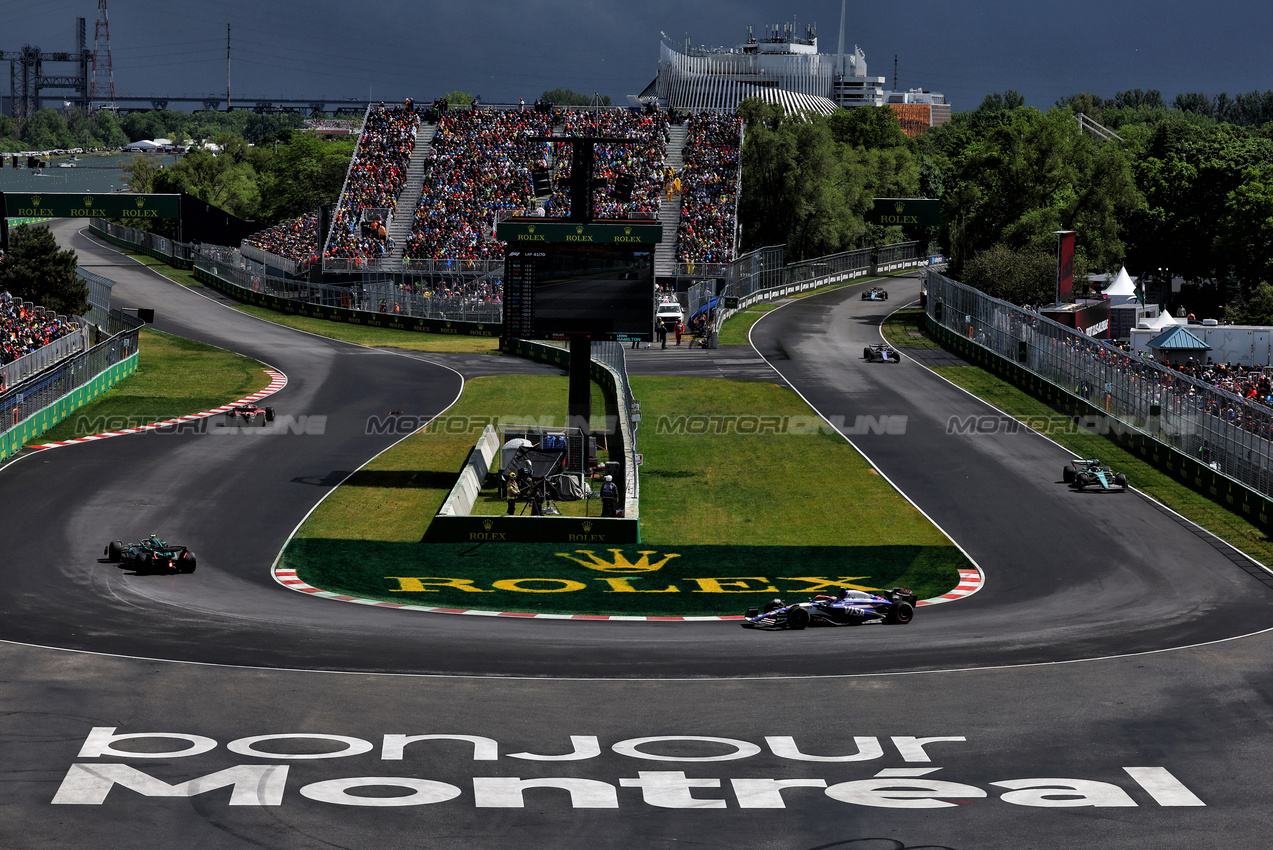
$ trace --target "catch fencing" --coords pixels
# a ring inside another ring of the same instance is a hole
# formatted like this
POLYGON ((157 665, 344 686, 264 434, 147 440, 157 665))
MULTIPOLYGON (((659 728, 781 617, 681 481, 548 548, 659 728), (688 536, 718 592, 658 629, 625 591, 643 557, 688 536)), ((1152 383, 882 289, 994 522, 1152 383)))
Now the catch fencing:
POLYGON ((247 257, 237 250, 203 245, 194 267, 251 292, 302 304, 411 318, 489 324, 502 323, 502 280, 487 278, 444 278, 431 280, 389 275, 365 275, 357 283, 344 286, 308 282, 270 274, 268 265, 247 257))
POLYGON ((1038 377, 1108 416, 1113 421, 1091 425, 1111 428, 1116 434, 1141 434, 1266 497, 1273 494, 1273 409, 1126 351, 957 282, 930 269, 927 280, 927 318, 977 349, 988 352, 1038 377))
POLYGON ((88 399, 78 400, 76 404, 63 404, 79 390, 97 382, 103 390, 109 385, 101 379, 113 370, 115 378, 122 377, 117 367, 130 361, 138 351, 138 331, 145 324, 136 317, 117 310, 109 314, 106 329, 110 336, 92 347, 67 359, 0 394, 0 438, 0 459, 21 447, 21 440, 37 436, 88 399))

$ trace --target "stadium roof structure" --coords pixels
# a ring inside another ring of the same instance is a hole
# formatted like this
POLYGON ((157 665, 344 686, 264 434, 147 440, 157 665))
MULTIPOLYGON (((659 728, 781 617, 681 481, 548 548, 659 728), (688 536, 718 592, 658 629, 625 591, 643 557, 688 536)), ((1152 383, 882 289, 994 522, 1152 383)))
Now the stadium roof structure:
POLYGON ((769 89, 758 92, 755 96, 762 100, 780 104, 788 114, 801 114, 830 115, 837 111, 840 107, 834 102, 828 98, 779 89, 769 89))

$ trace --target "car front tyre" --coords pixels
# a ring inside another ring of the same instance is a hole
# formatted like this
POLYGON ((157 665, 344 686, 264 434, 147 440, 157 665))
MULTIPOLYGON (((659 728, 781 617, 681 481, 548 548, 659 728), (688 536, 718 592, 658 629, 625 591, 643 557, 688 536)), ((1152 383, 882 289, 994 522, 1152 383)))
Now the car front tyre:
POLYGON ((807 610, 799 607, 795 607, 788 611, 786 618, 786 628, 793 630, 803 630, 808 626, 811 620, 811 616, 807 610))

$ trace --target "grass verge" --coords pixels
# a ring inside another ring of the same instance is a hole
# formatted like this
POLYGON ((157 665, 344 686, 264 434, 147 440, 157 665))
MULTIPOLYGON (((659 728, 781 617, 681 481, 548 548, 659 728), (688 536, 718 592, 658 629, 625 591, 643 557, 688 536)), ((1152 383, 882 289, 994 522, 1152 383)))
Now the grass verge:
POLYGON ((498 351, 498 339, 494 337, 481 337, 462 335, 434 334, 386 328, 368 327, 294 315, 252 305, 235 305, 235 309, 248 314, 277 324, 330 338, 372 347, 383 347, 414 351, 472 353, 493 353, 498 351))
POLYGON ((40 443, 72 439, 103 431, 138 426, 211 409, 254 393, 268 385, 265 366, 254 359, 190 340, 142 328, 139 341, 139 366, 134 374, 38 438, 40 443))
POLYGON ((141 264, 174 281, 184 285, 195 287, 204 286, 194 276, 192 271, 184 270, 173 267, 163 261, 142 253, 127 253, 127 255, 141 264))
POLYGON ((936 349, 942 346, 927 334, 924 311, 920 308, 906 308, 891 314, 882 325, 882 332, 885 340, 895 347, 923 348, 936 349))
POLYGON ((1011 384, 977 367, 971 366, 936 367, 937 373, 1016 418, 1027 422, 1079 457, 1099 457, 1117 471, 1125 473, 1132 486, 1166 505, 1264 564, 1273 564, 1273 542, 1265 532, 1201 494, 1181 484, 1107 437, 1066 426, 1063 412, 1037 399, 1011 384))
MULTIPOLYGON (((734 614, 782 593, 802 597, 820 589, 908 586, 927 598, 950 590, 967 562, 959 550, 897 493, 843 439, 829 430, 793 392, 771 384, 703 379, 634 377, 633 392, 642 399, 642 545, 584 549, 580 544, 423 544, 418 542, 476 440, 476 433, 452 434, 434 427, 411 437, 358 472, 319 507, 285 550, 283 562, 313 586, 351 595, 433 607, 561 613, 682 616, 734 614), (828 482, 834 482, 835 498, 827 498, 828 482)), ((557 415, 565 407, 566 378, 546 376, 474 379, 448 416, 557 415)))

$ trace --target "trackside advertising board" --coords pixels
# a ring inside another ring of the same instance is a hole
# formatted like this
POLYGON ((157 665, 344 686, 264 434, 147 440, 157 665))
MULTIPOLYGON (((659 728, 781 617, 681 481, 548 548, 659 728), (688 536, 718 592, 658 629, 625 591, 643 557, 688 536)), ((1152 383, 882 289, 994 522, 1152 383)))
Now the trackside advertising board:
POLYGON ((180 194, 74 193, 37 193, 7 192, 3 194, 5 216, 11 218, 99 218, 131 220, 152 219, 175 219, 180 217, 180 194))

